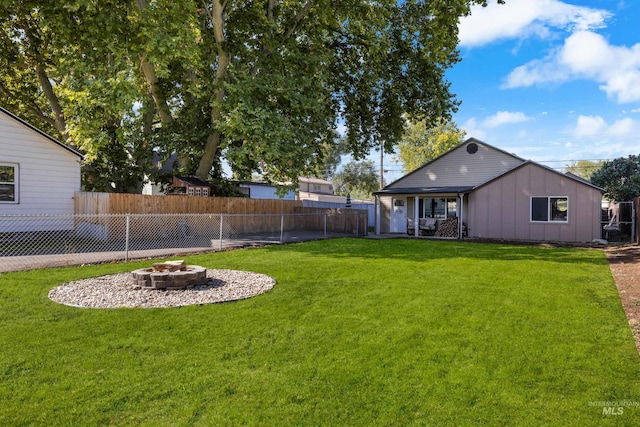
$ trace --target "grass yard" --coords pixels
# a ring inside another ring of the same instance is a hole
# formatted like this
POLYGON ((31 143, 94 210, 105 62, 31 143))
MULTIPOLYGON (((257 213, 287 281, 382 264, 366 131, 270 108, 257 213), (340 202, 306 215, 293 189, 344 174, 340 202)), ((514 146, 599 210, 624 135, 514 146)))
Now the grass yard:
POLYGON ((640 401, 640 361, 604 254, 595 250, 498 245, 448 241, 339 239, 185 257, 188 262, 210 268, 243 269, 271 275, 278 280, 272 291, 248 300, 212 305, 164 309, 80 309, 59 305, 47 299, 48 290, 70 280, 131 270, 149 265, 149 261, 0 274, 0 425, 149 425, 256 426, 559 425, 640 425, 640 401))

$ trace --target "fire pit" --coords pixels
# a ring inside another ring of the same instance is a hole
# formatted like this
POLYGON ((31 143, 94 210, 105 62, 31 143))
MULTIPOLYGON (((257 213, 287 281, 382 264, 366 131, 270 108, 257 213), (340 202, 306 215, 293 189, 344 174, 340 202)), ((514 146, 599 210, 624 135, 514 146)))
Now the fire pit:
POLYGON ((155 263, 152 268, 145 268, 136 270, 131 273, 131 277, 134 283, 134 287, 141 289, 157 289, 176 290, 189 288, 207 283, 206 269, 202 267, 193 265, 187 266, 183 260, 177 261, 170 261, 162 263, 155 263))

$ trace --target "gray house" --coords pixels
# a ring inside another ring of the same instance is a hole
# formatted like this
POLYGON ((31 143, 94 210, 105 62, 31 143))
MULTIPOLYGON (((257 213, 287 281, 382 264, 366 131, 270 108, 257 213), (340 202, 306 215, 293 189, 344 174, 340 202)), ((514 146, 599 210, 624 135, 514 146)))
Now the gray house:
POLYGON ((464 237, 475 238, 575 242, 588 242, 601 237, 601 203, 604 190, 574 175, 561 173, 542 165, 521 158, 475 139, 471 138, 439 157, 397 180, 376 193, 376 234, 399 233, 422 234, 460 238, 464 237))

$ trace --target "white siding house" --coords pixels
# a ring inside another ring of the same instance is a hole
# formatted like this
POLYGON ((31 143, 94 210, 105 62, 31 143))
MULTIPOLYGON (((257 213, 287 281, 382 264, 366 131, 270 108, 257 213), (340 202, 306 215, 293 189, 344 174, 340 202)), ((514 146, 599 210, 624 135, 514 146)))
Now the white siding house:
POLYGON ((21 214, 74 214, 74 193, 81 190, 81 178, 80 174, 82 155, 76 151, 54 139, 6 110, 0 107, 0 215, 21 214))

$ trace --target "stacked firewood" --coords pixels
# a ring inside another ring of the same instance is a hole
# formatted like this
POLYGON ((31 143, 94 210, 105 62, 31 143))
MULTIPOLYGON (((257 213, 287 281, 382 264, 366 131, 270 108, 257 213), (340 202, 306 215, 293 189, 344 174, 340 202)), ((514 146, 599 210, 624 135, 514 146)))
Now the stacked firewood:
POLYGON ((451 217, 439 223, 437 231, 435 232, 435 236, 442 237, 451 237, 458 238, 458 217, 451 217))

